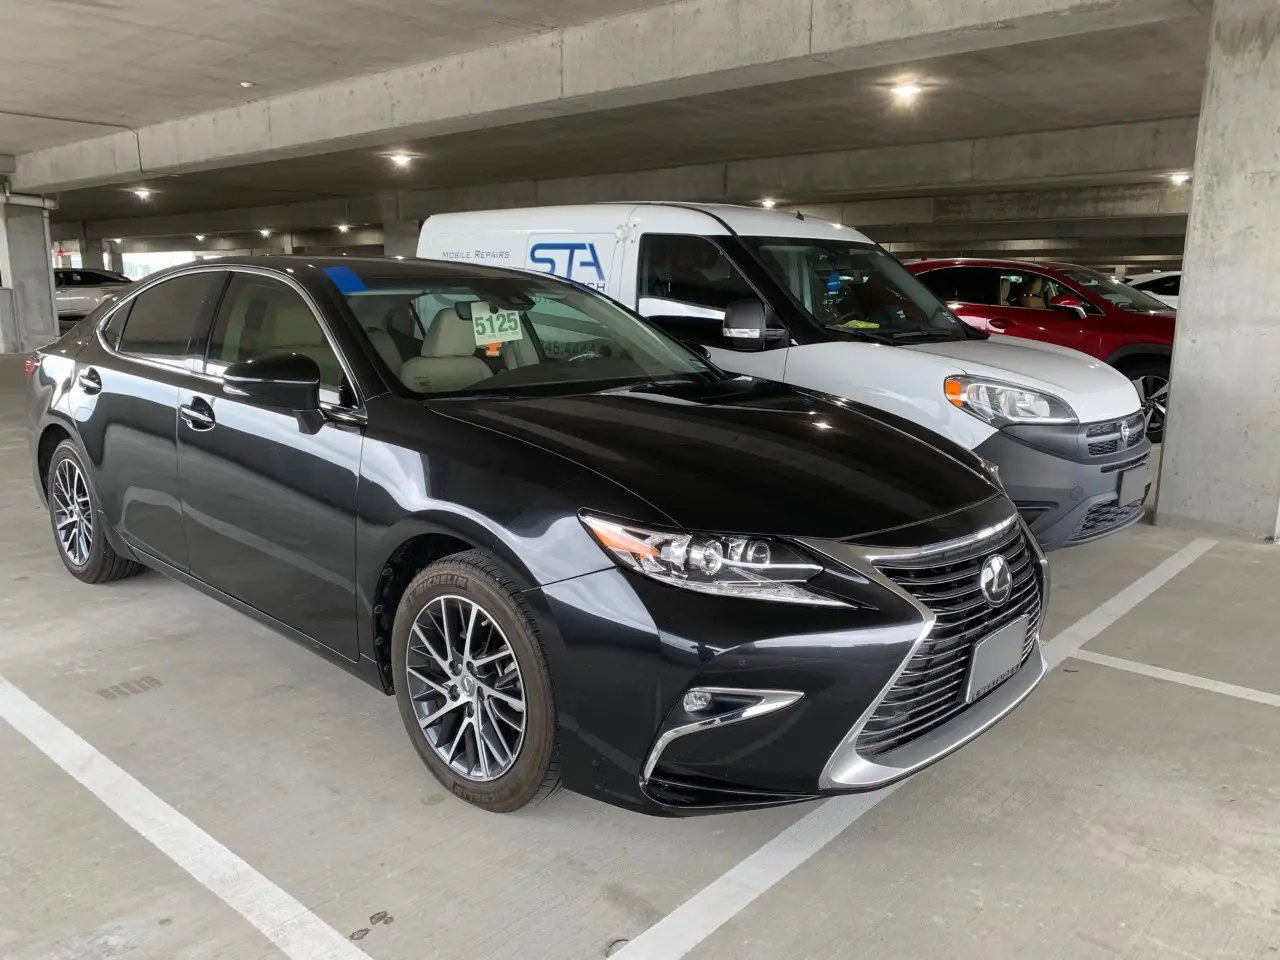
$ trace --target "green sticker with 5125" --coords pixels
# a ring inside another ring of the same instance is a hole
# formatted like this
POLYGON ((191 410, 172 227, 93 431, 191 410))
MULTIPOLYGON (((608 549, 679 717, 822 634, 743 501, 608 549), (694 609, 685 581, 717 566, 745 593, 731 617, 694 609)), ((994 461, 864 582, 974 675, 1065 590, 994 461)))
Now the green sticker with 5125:
POLYGON ((472 319, 475 341, 478 346, 519 340, 524 337, 519 312, 514 310, 496 310, 477 303, 472 306, 472 319))

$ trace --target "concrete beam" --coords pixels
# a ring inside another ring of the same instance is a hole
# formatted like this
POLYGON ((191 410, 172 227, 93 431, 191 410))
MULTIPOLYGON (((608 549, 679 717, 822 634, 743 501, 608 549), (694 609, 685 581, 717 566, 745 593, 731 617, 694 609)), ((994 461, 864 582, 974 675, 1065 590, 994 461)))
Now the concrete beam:
POLYGON ((5 176, 13 174, 16 168, 16 161, 14 155, 0 154, 0 176, 5 176))
POLYGON ((48 191, 368 146, 374 146, 536 119, 669 99, 1161 21, 1202 14, 1190 0, 859 0, 679 0, 462 54, 19 156, 14 180, 23 190, 48 191))

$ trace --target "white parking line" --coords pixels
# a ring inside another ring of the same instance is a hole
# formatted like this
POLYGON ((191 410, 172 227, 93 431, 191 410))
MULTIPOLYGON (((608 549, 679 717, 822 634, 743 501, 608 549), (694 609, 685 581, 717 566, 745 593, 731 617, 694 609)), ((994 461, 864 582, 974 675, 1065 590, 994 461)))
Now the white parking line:
POLYGON ((175 863, 257 928, 291 960, 369 960, 368 955, 319 919, 316 915, 145 787, 2 677, 0 677, 0 717, 175 863))
POLYGON ((1074 658, 1145 676, 1280 708, 1280 695, 1146 664, 1081 649, 1073 654, 1074 658))
MULTIPOLYGON (((679 960, 690 951, 902 785, 901 783, 874 793, 834 798, 820 805, 706 887, 612 956, 617 960, 679 960)), ((1044 654, 1051 667, 1058 665, 1182 571, 1216 544, 1215 540, 1196 539, 1089 614, 1081 618, 1044 646, 1044 654)))

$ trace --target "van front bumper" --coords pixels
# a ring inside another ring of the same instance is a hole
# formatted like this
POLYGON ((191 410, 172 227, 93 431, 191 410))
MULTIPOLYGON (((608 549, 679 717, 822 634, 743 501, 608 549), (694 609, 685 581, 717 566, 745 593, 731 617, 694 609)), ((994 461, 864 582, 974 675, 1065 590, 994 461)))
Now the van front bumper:
POLYGON ((1134 426, 1143 422, 1140 412, 1125 418, 1093 424, 1017 425, 1002 428, 974 451, 999 466, 999 475, 1008 495, 1044 549, 1049 550, 1082 544, 1116 533, 1142 519, 1150 486, 1151 446, 1142 429, 1134 426), (1131 442, 1122 435, 1121 423, 1129 423, 1131 442))

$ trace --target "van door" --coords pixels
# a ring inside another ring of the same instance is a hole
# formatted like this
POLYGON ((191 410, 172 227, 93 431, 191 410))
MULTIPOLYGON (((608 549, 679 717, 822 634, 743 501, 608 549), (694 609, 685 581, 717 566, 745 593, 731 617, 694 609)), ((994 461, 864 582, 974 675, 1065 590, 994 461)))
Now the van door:
POLYGON ((616 276, 622 238, 625 234, 625 224, 620 224, 615 233, 574 233, 562 231, 529 233, 525 268, 538 271, 583 284, 602 293, 609 293, 611 277, 616 276))
POLYGON ((723 336, 723 322, 727 306, 736 300, 763 298, 711 238, 684 234, 642 233, 635 246, 636 310, 670 335, 685 342, 705 347, 712 361, 727 371, 780 381, 784 379, 788 347, 783 342, 764 350, 744 351, 727 348, 723 336))

